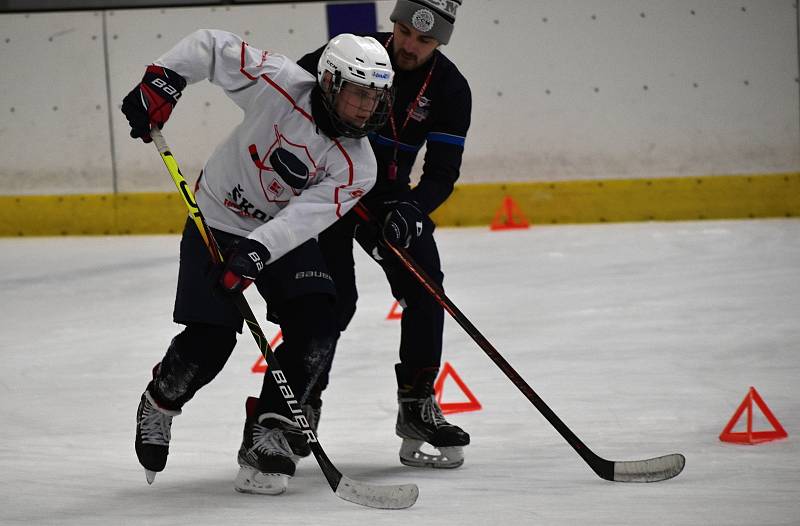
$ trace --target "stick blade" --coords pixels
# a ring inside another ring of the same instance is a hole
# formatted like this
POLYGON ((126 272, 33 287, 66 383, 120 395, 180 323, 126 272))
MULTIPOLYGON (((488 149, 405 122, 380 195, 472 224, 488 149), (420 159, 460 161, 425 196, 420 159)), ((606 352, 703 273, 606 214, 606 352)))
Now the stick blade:
POLYGON ((685 457, 681 454, 677 453, 644 460, 634 461, 614 461, 614 476, 613 480, 619 482, 656 482, 670 479, 681 473, 685 465, 685 457))
POLYGON ((372 485, 350 479, 343 475, 336 489, 335 494, 344 500, 364 506, 381 509, 403 509, 412 506, 418 498, 419 490, 415 484, 391 485, 372 485))

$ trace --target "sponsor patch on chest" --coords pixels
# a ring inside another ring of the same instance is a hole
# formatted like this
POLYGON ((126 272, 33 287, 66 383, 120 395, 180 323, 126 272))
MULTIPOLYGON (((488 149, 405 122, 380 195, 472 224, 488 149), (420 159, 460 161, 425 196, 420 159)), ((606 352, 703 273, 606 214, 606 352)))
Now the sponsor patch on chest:
POLYGON ((267 186, 267 190, 269 194, 273 196, 273 198, 277 198, 284 192, 284 188, 279 181, 274 177, 271 182, 267 186))
POLYGON ((260 221, 265 222, 272 218, 271 216, 258 208, 244 196, 244 190, 241 185, 237 185, 226 194, 224 201, 224 206, 238 215, 244 217, 251 217, 260 221))
POLYGON ((415 107, 412 102, 411 108, 410 118, 418 122, 421 122, 428 118, 430 113, 431 103, 431 99, 423 96, 419 98, 419 101, 415 107))

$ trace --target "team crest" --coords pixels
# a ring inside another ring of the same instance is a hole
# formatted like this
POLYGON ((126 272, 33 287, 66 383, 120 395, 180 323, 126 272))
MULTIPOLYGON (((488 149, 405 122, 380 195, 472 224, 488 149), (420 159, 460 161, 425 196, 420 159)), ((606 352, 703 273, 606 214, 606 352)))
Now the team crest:
POLYGON ((249 153, 255 165, 259 170, 259 176, 264 196, 270 201, 287 202, 292 195, 298 195, 325 173, 317 167, 305 144, 293 142, 280 132, 275 125, 275 139, 269 146, 266 153, 262 155, 255 144, 249 145, 249 153), (287 188, 292 191, 290 195, 285 192, 287 188))
POLYGON ((309 172, 308 168, 299 157, 290 151, 279 146, 270 154, 269 159, 272 169, 291 187, 297 189, 303 189, 307 186, 309 179, 309 172))

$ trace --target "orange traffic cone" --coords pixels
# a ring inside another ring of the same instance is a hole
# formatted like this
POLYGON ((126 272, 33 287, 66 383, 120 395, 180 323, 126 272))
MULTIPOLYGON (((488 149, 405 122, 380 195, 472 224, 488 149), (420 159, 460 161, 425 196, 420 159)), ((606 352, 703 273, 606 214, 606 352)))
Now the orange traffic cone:
POLYGON ((445 362, 434 384, 435 396, 444 414, 474 411, 482 409, 481 404, 459 376, 449 362, 445 362), (467 398, 469 402, 442 403, 443 383, 448 376, 452 377, 455 382, 467 398))
POLYGON ((528 228, 529 224, 527 220, 521 212, 518 206, 510 196, 506 196, 503 200, 502 204, 495 214, 490 226, 491 230, 519 229, 528 228))
POLYGON ((400 308, 399 302, 395 301, 392 306, 390 311, 386 318, 387 320, 402 319, 402 311, 400 308))
POLYGON ((751 445, 774 440, 786 438, 788 434, 767 406, 764 401, 752 385, 747 394, 720 435, 719 440, 727 442, 751 445), (774 428, 769 431, 753 431, 753 403, 754 401, 768 421, 774 428), (732 431, 745 409, 747 412, 746 431, 740 432, 734 432, 732 431))
MULTIPOLYGON (((268 366, 263 355, 260 355, 258 359, 251 368, 252 373, 264 373, 268 370, 268 366)), ((282 332, 280 329, 278 332, 269 343, 270 348, 274 350, 277 345, 282 339, 282 332)))

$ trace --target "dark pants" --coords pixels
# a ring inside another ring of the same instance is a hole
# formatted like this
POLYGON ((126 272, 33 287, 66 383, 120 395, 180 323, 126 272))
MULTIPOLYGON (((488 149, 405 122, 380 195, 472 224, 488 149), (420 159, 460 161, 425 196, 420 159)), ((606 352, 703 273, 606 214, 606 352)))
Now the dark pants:
MULTIPOLYGON (((438 367, 441 361, 444 314, 443 308, 404 266, 391 254, 384 249, 380 264, 391 287, 392 294, 403 306, 399 354, 400 362, 410 371, 431 367, 438 367)), ((372 257, 380 234, 375 226, 366 225, 353 211, 319 235, 319 244, 337 290, 336 315, 340 330, 344 331, 355 314, 358 297, 353 254, 354 239, 372 257)), ((438 285, 442 286, 443 278, 438 250, 433 234, 435 226, 427 217, 422 236, 414 241, 408 252, 438 285)), ((326 373, 321 376, 317 386, 319 391, 324 390, 328 382, 329 363, 326 373)), ((383 217, 386 211, 370 207, 377 217, 383 217)))
MULTIPOLYGON (((215 288, 215 274, 208 251, 193 222, 187 219, 180 246, 180 266, 173 319, 187 327, 174 338, 164 358, 155 371, 152 394, 165 407, 178 410, 203 386, 210 382, 225 365, 236 343, 236 333, 242 330, 243 318, 229 297, 215 288)), ((255 284, 260 294, 267 302, 269 318, 280 324, 284 342, 276 351, 276 355, 298 401, 304 399, 310 387, 329 362, 339 333, 334 310, 335 290, 316 241, 309 240, 281 258, 268 264, 258 277, 255 284)), ((276 412, 289 415, 288 409, 270 374, 264 376, 259 412, 276 412)), ((223 252, 229 251, 241 237, 214 230, 214 236, 223 252)))

